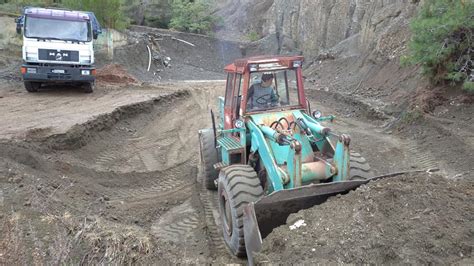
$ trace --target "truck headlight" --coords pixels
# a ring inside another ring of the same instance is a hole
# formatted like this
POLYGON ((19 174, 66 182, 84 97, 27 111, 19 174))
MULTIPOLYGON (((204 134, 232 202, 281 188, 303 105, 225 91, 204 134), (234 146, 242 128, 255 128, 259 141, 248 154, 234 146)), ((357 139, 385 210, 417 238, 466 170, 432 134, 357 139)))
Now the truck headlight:
POLYGON ((26 60, 33 61, 37 61, 38 59, 38 53, 26 52, 26 60))
POLYGON ((90 73, 90 70, 81 70, 81 75, 90 75, 91 71, 90 73))
POLYGON ((83 64, 90 64, 91 62, 91 56, 89 55, 87 56, 80 56, 80 63, 83 64))

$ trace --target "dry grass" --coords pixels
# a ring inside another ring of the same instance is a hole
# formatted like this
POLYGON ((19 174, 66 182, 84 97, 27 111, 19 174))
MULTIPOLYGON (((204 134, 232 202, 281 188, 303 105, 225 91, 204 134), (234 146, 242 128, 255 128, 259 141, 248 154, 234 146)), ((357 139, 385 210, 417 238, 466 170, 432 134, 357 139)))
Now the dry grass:
POLYGON ((94 223, 84 227, 84 231, 77 232, 90 248, 90 250, 84 257, 82 263, 88 264, 93 263, 107 264, 111 263, 116 264, 127 264, 136 262, 145 258, 150 254, 153 246, 149 236, 145 234, 138 228, 130 226, 125 226, 112 223, 98 218, 94 223))

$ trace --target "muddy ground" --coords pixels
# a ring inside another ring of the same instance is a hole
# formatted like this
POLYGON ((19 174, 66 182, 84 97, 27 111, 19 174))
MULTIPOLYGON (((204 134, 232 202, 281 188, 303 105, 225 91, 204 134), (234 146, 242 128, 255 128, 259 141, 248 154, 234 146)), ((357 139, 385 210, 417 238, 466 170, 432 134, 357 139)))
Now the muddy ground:
MULTIPOLYGON (((125 87, 114 85, 99 87, 95 93, 87 95, 73 88, 67 89, 51 88, 36 94, 25 93, 20 83, 9 83, 7 92, 3 90, 0 120, 2 131, 0 170, 2 239, 0 259, 2 263, 121 263, 135 262, 148 263, 207 263, 212 262, 241 263, 245 262, 229 256, 221 237, 215 205, 215 194, 203 189, 199 182, 197 130, 209 125, 208 111, 216 106, 215 98, 223 92, 224 82, 182 82, 145 87, 141 86, 125 87)), ((375 208, 377 230, 386 230, 384 235, 375 235, 365 227, 357 227, 357 243, 337 244, 346 251, 349 244, 354 249, 341 257, 331 255, 332 241, 345 241, 343 234, 327 235, 327 245, 317 252, 307 251, 308 246, 302 244, 295 249, 290 245, 280 245, 288 232, 285 225, 267 239, 264 260, 291 262, 383 262, 448 263, 464 260, 468 262, 472 252, 472 233, 469 228, 472 223, 472 184, 459 176, 454 180, 421 175, 398 178, 393 181, 384 181, 332 200, 328 204, 290 217, 290 222, 297 217, 346 229, 347 216, 356 217, 352 208, 375 208), (440 247, 448 256, 435 256, 437 244, 415 257, 373 252, 371 256, 356 256, 374 246, 380 249, 390 246, 394 253, 398 248, 416 246, 422 233, 438 232, 432 236, 444 244, 440 247), (394 215, 404 208, 403 202, 417 208, 394 215), (454 219, 449 223, 439 225, 437 218, 445 221, 447 215, 454 219), (332 208, 339 208, 341 217, 326 212, 332 208), (454 253, 455 248, 446 248, 447 244, 457 242, 460 249, 454 253), (395 245, 389 239, 400 239, 404 236, 411 236, 395 245), (426 218, 434 227, 427 227, 419 221, 426 218), (390 200, 390 209, 383 208, 386 200, 390 200), (397 230, 401 226, 409 226, 410 230, 397 230), (440 201, 451 208, 444 211, 440 201), (275 256, 277 252, 294 256, 275 256), (360 199, 365 197, 369 204, 361 203, 360 199), (422 193, 428 193, 433 198, 425 198, 422 193), (398 201, 387 199, 388 193, 398 201), (410 232, 420 230, 416 236, 410 232), (364 239, 371 243, 362 245, 364 239)), ((383 122, 371 123, 357 105, 339 110, 332 96, 317 90, 308 90, 312 106, 318 106, 326 113, 332 112, 339 116, 333 126, 336 130, 353 135, 353 147, 368 158, 376 174, 426 168, 440 168, 439 162, 430 152, 419 149, 415 141, 384 132, 380 126, 383 122)), ((301 236, 309 242, 318 240, 322 227, 311 224, 306 227, 317 231, 301 236)), ((361 212, 361 219, 371 216, 372 212, 361 212)), ((300 244, 304 239, 293 238, 300 244)), ((441 174, 447 173, 441 166, 441 174)))
POLYGON ((473 193, 474 183, 463 180, 449 180, 436 174, 422 173, 414 173, 372 182, 344 196, 339 195, 330 199, 326 203, 308 210, 301 211, 288 217, 288 225, 277 228, 265 241, 264 246, 257 259, 262 263, 285 261, 290 256, 294 263, 327 264, 341 263, 372 264, 450 264, 455 263, 468 264, 472 263, 473 234, 472 230, 473 210, 473 193), (301 226, 294 229, 289 228, 295 224, 301 226))
MULTIPOLYGON (((66 86, 50 86, 38 93, 26 93, 16 71, 20 62, 2 52, 0 67, 0 255, 0 264, 103 264, 142 263, 146 264, 209 263, 246 263, 230 256, 222 240, 216 205, 216 195, 202 187, 200 180, 197 131, 210 125, 209 111, 216 108, 218 96, 223 95, 224 84, 221 68, 231 58, 241 56, 238 44, 192 35, 174 35, 196 44, 199 48, 193 48, 171 39, 163 42, 163 49, 178 59, 172 67, 156 73, 144 73, 143 43, 133 44, 117 49, 116 67, 112 67, 100 78, 95 93, 85 94, 78 88, 66 86)), ((472 117, 474 110, 468 99, 458 93, 444 94, 446 99, 427 113, 403 113, 407 100, 396 87, 396 75, 409 82, 410 71, 388 66, 371 83, 359 82, 354 72, 358 65, 350 59, 314 63, 308 68, 307 93, 312 107, 337 116, 335 123, 328 125, 338 132, 351 134, 352 148, 367 157, 375 174, 438 168, 435 174, 411 174, 372 183, 354 192, 330 199, 327 203, 291 216, 287 224, 274 231, 264 242, 265 248, 258 258, 261 262, 308 263, 461 263, 472 264, 472 218, 473 142, 472 117), (307 225, 295 231, 287 229, 295 220, 304 219, 307 225)), ((373 75, 374 66, 365 73, 373 75)), ((429 97, 420 103, 432 101, 434 97, 429 97)))

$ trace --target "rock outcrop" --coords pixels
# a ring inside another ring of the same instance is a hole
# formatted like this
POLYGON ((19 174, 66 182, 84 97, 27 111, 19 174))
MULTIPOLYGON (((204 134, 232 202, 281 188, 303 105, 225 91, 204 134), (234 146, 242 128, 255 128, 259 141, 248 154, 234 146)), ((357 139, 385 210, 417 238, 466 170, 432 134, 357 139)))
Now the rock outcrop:
POLYGON ((316 55, 325 50, 332 48, 339 48, 340 52, 351 50, 351 53, 369 51, 379 51, 388 56, 393 52, 403 46, 403 42, 409 38, 408 27, 408 20, 415 14, 420 2, 416 0, 266 0, 262 1, 239 0, 235 1, 226 1, 226 6, 217 12, 224 17, 226 29, 238 31, 243 35, 253 34, 257 33, 261 38, 268 38, 275 43, 274 48, 279 53, 299 51, 306 55, 316 55))

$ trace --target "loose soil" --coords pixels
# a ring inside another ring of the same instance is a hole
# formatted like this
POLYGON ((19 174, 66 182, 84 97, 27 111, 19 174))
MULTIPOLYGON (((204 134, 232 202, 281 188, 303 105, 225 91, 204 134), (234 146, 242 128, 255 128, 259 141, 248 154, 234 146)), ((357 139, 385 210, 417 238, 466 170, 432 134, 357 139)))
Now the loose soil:
MULTIPOLYGON (((111 69, 93 94, 85 94, 78 88, 62 85, 46 87, 38 93, 26 93, 17 72, 20 62, 3 52, 0 58, 0 230, 0 264, 123 264, 127 263, 166 264, 246 263, 229 255, 222 239, 216 204, 216 193, 203 189, 199 164, 197 130, 210 127, 209 109, 217 110, 217 97, 223 95, 224 81, 197 81, 223 79, 222 66, 242 54, 239 44, 201 36, 163 31, 154 32, 167 35, 160 44, 164 54, 172 58, 171 68, 154 65, 150 72, 146 72, 146 45, 140 36, 151 29, 141 27, 134 29, 137 42, 118 48, 112 61, 105 60, 106 55, 98 55, 100 67, 109 64, 111 69), (195 48, 175 38, 194 43, 195 48)), ((405 86, 414 89, 414 69, 401 69, 394 61, 380 67, 377 63, 360 65, 359 58, 350 58, 309 62, 307 92, 312 107, 337 116, 335 122, 327 125, 336 131, 352 135, 351 147, 367 158, 376 174, 419 169, 440 168, 436 174, 413 174, 377 181, 348 194, 329 199, 326 203, 290 216, 287 224, 279 228, 265 240, 265 249, 258 257, 261 262, 292 263, 299 262, 322 263, 472 263, 472 189, 474 145, 472 115, 474 111, 469 97, 455 93, 444 93, 446 101, 430 103, 419 113, 406 111, 409 104, 425 103, 423 90, 412 102, 402 90, 405 86), (290 232, 287 227, 299 219, 305 220, 306 225, 290 232), (370 76, 374 79, 364 80, 360 76, 370 76)))
MULTIPOLYGON (((0 153, 1 214, 0 220, 3 239, 0 243, 1 262, 44 263, 244 263, 230 256, 222 240, 214 192, 206 191, 199 182, 201 178, 198 160, 197 130, 210 126, 209 109, 216 109, 216 97, 223 94, 224 82, 182 82, 157 86, 115 87, 100 87, 94 94, 86 95, 73 89, 43 91, 37 94, 27 94, 19 83, 4 94, 0 124, 9 130, 3 130, 0 153), (67 112, 84 108, 83 112, 67 112), (30 118, 34 111, 38 114, 34 119, 30 118)), ((339 258, 328 256, 332 241, 347 241, 339 235, 329 236, 319 258, 313 251, 306 254, 305 248, 289 250, 281 262, 318 261, 322 258, 332 262, 422 262, 447 263, 461 260, 460 251, 469 263, 471 254, 468 228, 472 221, 470 205, 472 185, 459 176, 457 181, 451 181, 435 176, 410 175, 401 178, 382 180, 348 195, 330 199, 327 204, 338 204, 338 207, 324 204, 296 215, 308 215, 322 207, 327 216, 302 216, 311 229, 314 221, 337 228, 347 228, 348 217, 338 215, 353 215, 354 208, 364 214, 362 207, 382 211, 376 223, 380 241, 351 246, 353 251, 339 258), (421 239, 410 231, 426 228, 420 232, 434 237, 425 240, 432 249, 418 256, 411 256, 408 251, 392 258, 387 252, 377 256, 358 256, 374 243, 379 248, 405 236, 416 243, 421 239), (450 223, 433 222, 431 227, 420 223, 444 216, 457 218, 455 227, 450 223), (452 255, 442 257, 431 254, 437 247, 452 255), (387 211, 383 209, 389 199, 387 195, 392 195, 396 201, 387 211), (405 221, 406 231, 399 230, 395 218, 405 221), (439 210, 440 201, 451 208, 445 212, 439 210), (368 198, 362 204, 354 195, 368 198), (447 248, 452 241, 458 243, 452 248, 447 248), (406 211, 401 213, 398 205, 403 205, 406 211), (342 210, 339 214, 325 210, 342 210)), ((376 174, 405 170, 438 167, 438 162, 429 152, 420 150, 414 141, 401 139, 392 134, 381 131, 379 126, 369 123, 361 111, 348 112, 355 115, 344 115, 347 109, 338 110, 336 105, 329 105, 333 98, 316 90, 308 90, 312 106, 321 108, 324 113, 335 113, 339 117, 331 127, 340 132, 345 132, 353 136, 352 147, 368 158, 376 174)), ((370 240, 373 231, 359 226, 355 232, 360 238, 370 240)), ((276 238, 293 240, 289 237, 279 237, 277 233, 266 240, 266 245, 279 247, 276 238)), ((269 247, 263 254, 262 263, 274 255, 269 247)), ((275 232, 287 232, 287 226, 283 226, 275 232)), ((318 232, 313 234, 313 243, 318 241, 318 232)), ((296 243, 304 243, 295 238, 296 243)))
POLYGON ((451 264, 455 263, 468 264, 472 263, 472 255, 474 240, 472 231, 474 207, 473 200, 474 182, 466 180, 449 180, 435 174, 417 173, 372 182, 346 195, 331 198, 324 204, 290 215, 285 226, 277 228, 265 239, 262 251, 258 256, 258 261, 274 263, 290 260, 294 263, 326 264, 341 263, 372 264, 451 264), (303 220, 305 225, 293 230, 288 227, 299 220, 303 220))
MULTIPOLYGON (((196 183, 198 175, 197 129, 204 126, 200 121, 207 121, 211 97, 221 90, 223 83, 193 83, 194 90, 184 89, 182 84, 136 89, 116 88, 95 94, 96 108, 82 114, 63 112, 69 106, 63 105, 59 111, 65 121, 50 122, 57 120, 47 115, 36 117, 36 125, 28 117, 32 110, 22 108, 17 110, 16 128, 4 136, 0 144, 1 224, 3 238, 0 244, 0 261, 7 264, 21 262, 26 264, 66 262, 73 263, 203 263, 211 261, 238 261, 228 256, 214 221, 213 213, 214 197, 196 183), (120 102, 120 93, 126 100, 120 102), (114 98, 115 102, 108 102, 109 97, 114 98)), ((5 111, 16 105, 39 100, 33 96, 49 95, 48 107, 71 98, 65 94, 53 97, 57 92, 44 91, 37 94, 6 95, 12 100, 5 105, 5 111)), ((6 113, 0 119, 3 125, 7 124, 10 116, 6 113)))
POLYGON ((136 79, 136 78, 131 75, 125 70, 123 66, 116 64, 110 64, 98 69, 97 70, 97 75, 96 79, 100 82, 112 83, 131 84, 140 82, 136 79))

